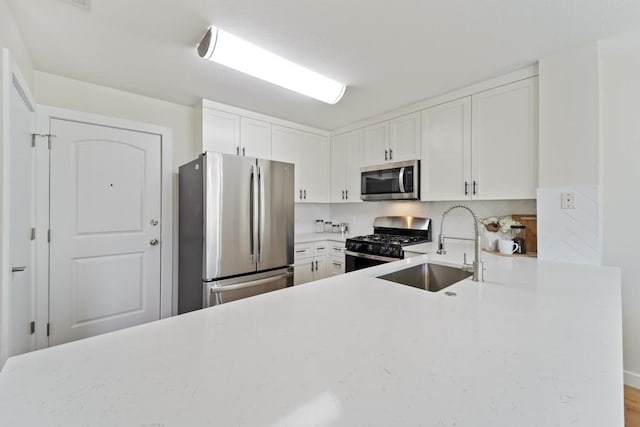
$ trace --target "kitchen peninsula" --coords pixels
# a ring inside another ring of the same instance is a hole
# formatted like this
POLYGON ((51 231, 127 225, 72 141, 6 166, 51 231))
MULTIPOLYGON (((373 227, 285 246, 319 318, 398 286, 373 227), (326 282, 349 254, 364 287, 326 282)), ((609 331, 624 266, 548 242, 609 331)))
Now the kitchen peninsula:
MULTIPOLYGON (((485 282, 461 281, 440 292, 432 293, 375 278, 384 274, 428 261, 448 265, 461 265, 464 246, 450 245, 447 255, 427 254, 354 272, 11 358, 0 374, 0 412, 3 425, 19 426, 44 425, 244 426, 355 425, 411 426, 623 426, 622 336, 619 269, 545 262, 529 258, 510 258, 484 254, 485 282)), ((432 251, 427 243, 422 249, 432 251)))

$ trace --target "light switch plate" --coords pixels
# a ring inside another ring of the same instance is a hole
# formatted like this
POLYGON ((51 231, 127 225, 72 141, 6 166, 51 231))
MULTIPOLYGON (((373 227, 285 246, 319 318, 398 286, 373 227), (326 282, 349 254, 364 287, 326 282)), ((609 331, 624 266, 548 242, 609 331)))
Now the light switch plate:
POLYGON ((561 195, 561 208, 564 209, 575 209, 576 196, 574 192, 562 192, 561 195))

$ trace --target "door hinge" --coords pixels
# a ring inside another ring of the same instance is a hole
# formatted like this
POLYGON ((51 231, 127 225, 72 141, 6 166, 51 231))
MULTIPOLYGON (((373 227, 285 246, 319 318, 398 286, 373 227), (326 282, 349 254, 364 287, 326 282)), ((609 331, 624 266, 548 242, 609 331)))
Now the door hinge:
POLYGON ((31 321, 30 324, 30 334, 34 334, 35 332, 35 321, 31 321))
POLYGON ((47 242, 50 243, 51 241, 51 231, 49 228, 47 231, 47 242))
POLYGON ((31 228, 31 231, 30 240, 35 240, 36 236, 36 230, 35 228, 31 228))
POLYGON ((46 330, 47 337, 51 336, 50 335, 50 323, 47 323, 46 330))

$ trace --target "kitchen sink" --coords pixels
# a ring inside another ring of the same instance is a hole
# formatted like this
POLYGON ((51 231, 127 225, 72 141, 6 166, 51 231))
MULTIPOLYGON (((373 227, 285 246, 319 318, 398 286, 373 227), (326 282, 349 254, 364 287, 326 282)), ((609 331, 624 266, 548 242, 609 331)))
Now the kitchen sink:
POLYGON ((472 272, 463 271, 459 268, 427 263, 422 264, 377 277, 378 278, 433 292, 437 292, 444 289, 453 284, 472 276, 472 272))

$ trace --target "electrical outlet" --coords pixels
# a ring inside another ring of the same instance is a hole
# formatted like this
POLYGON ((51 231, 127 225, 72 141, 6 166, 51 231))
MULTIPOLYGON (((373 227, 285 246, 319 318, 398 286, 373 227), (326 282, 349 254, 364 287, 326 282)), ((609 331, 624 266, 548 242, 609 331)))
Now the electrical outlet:
POLYGON ((561 194, 561 208, 564 209, 574 209, 576 208, 575 203, 576 196, 574 192, 564 192, 562 193, 561 194))

